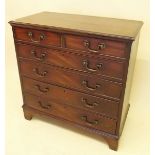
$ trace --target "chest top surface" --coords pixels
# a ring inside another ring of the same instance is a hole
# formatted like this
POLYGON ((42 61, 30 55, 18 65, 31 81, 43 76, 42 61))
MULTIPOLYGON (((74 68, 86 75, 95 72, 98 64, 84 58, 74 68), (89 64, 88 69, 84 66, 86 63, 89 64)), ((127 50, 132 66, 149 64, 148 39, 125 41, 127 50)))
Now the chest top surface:
POLYGON ((131 40, 135 40, 136 37, 143 23, 144 22, 139 21, 122 19, 118 19, 103 17, 88 16, 84 15, 66 14, 62 13, 46 12, 43 12, 32 15, 12 21, 9 23, 16 24, 24 25, 26 24, 33 25, 61 30, 72 31, 91 34, 108 36, 113 37, 127 39, 131 40))

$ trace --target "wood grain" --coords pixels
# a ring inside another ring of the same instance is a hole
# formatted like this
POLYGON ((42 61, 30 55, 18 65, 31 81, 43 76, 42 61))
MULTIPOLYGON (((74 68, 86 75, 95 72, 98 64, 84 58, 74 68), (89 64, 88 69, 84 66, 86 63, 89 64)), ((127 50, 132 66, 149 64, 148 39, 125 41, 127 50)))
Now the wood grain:
POLYGON ((120 83, 109 81, 102 79, 98 78, 95 76, 83 74, 79 74, 76 72, 67 71, 62 69, 58 68, 48 65, 42 64, 27 60, 20 60, 21 74, 22 75, 28 77, 44 82, 54 84, 65 87, 69 88, 83 92, 86 92, 93 95, 97 95, 102 97, 106 97, 117 101, 120 99, 122 90, 122 84, 120 83))
POLYGON ((125 51, 127 44, 124 42, 118 41, 114 41, 106 39, 100 39, 92 37, 84 37, 76 35, 64 35, 65 41, 65 47, 67 48, 79 50, 79 52, 82 51, 86 51, 90 53, 94 53, 100 55, 112 56, 117 57, 125 58, 126 57, 126 53, 125 51), (88 42, 90 47, 88 48, 84 45, 85 41, 87 41, 88 42), (99 48, 100 45, 104 45, 104 47, 100 49, 99 48))
POLYGON ((26 104, 31 107, 40 111, 43 111, 52 115, 77 123, 84 126, 97 129, 114 134, 115 133, 116 125, 116 120, 109 119, 93 113, 91 112, 90 112, 76 108, 76 109, 72 107, 65 104, 58 104, 51 101, 50 102, 39 97, 37 97, 30 95, 26 95, 24 96, 25 100, 25 104, 26 104), (82 119, 82 117, 86 117, 86 121, 85 119, 82 119), (94 122, 97 121, 97 123, 94 122))
POLYGON ((50 101, 51 100, 56 103, 64 103, 72 106, 75 107, 81 108, 90 111, 92 111, 101 115, 103 115, 107 116, 111 118, 117 119, 119 102, 117 102, 94 96, 87 94, 75 91, 69 89, 56 86, 48 84, 34 80, 24 77, 23 78, 23 91, 29 93, 30 93, 36 96, 42 96, 42 98, 45 98, 50 101), (43 89, 44 91, 47 88, 50 90, 46 92, 42 92, 43 89), (38 84, 39 88, 35 86, 37 86, 38 84))
POLYGON ((125 64, 124 61, 114 61, 110 59, 106 59, 100 58, 93 56, 89 55, 85 55, 77 54, 69 52, 66 52, 59 50, 45 48, 33 46, 34 45, 17 44, 17 50, 19 57, 24 58, 25 58, 37 61, 41 63, 51 64, 52 65, 76 70, 86 72, 90 72, 88 73, 102 76, 107 77, 107 78, 116 80, 121 81, 123 80, 124 72, 124 68, 125 64))
POLYGON ((25 119, 31 120, 34 115, 47 116, 50 118, 55 118, 78 127, 91 131, 93 133, 99 134, 106 139, 111 149, 117 150, 118 146, 118 142, 126 120, 129 107, 128 103, 136 55, 140 29, 142 25, 142 22, 138 21, 118 19, 101 17, 87 16, 58 13, 43 12, 9 22, 12 26, 20 78, 24 103, 23 107, 25 119))
MULTIPOLYGON (((27 24, 45 27, 49 27, 55 29, 60 29, 70 31, 75 31, 85 33, 101 35, 119 38, 134 40, 137 34, 143 23, 144 22, 132 20, 120 19, 102 17, 88 16, 72 14, 59 13, 51 12, 41 12, 41 13, 18 19, 15 22, 17 24, 27 24)), ((14 24, 14 22, 9 23, 14 24)))

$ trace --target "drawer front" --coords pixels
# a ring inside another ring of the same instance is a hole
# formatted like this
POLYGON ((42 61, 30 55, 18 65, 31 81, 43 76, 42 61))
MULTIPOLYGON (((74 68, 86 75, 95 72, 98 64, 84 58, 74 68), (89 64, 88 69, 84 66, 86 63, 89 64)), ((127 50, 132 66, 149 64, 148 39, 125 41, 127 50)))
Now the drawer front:
POLYGON ((126 43, 118 41, 115 41, 103 39, 99 39, 87 37, 83 37, 74 35, 65 35, 65 44, 66 48, 74 49, 79 50, 85 51, 96 54, 100 55, 111 56, 123 58, 126 58, 126 43))
POLYGON ((41 30, 38 30, 26 28, 15 27, 14 30, 14 35, 16 40, 24 41, 28 42, 35 43, 43 45, 62 46, 61 45, 61 38, 60 34, 53 32, 41 30))
POLYGON ((95 74, 103 75, 113 79, 113 78, 121 80, 123 79, 124 66, 125 66, 124 62, 118 62, 110 60, 101 59, 93 57, 87 56, 83 56, 76 54, 69 53, 65 53, 65 52, 52 49, 41 48, 39 47, 29 45, 17 44, 16 48, 19 55, 19 57, 27 58, 29 59, 36 60, 47 63, 47 64, 51 64, 62 67, 67 68, 73 69, 81 71, 88 72, 95 74))
POLYGON ((21 73, 21 74, 35 79, 41 81, 62 86, 67 87, 85 92, 87 92, 93 95, 105 96, 108 97, 108 96, 114 99, 120 100, 119 99, 121 95, 121 91, 122 89, 121 84, 115 82, 111 82, 106 80, 102 80, 95 77, 97 76, 91 76, 93 75, 87 76, 88 75, 77 74, 77 72, 68 72, 67 70, 63 70, 58 68, 53 67, 49 65, 44 65, 39 63, 35 63, 31 61, 25 60, 24 61, 20 61, 21 73))
POLYGON ((74 108, 65 104, 58 104, 51 101, 48 101, 39 97, 37 97, 30 95, 24 95, 25 103, 26 104, 36 109, 60 118, 71 121, 83 126, 92 128, 100 130, 114 134, 115 133, 116 125, 116 120, 114 120, 100 116, 90 112, 76 108, 74 108))
POLYGON ((64 103, 69 105, 87 110, 107 116, 111 118, 116 118, 117 120, 118 108, 118 102, 116 102, 109 100, 97 97, 78 92, 68 89, 52 85, 41 82, 27 78, 24 78, 23 76, 23 81, 24 91, 38 96, 41 96, 56 103, 64 103))

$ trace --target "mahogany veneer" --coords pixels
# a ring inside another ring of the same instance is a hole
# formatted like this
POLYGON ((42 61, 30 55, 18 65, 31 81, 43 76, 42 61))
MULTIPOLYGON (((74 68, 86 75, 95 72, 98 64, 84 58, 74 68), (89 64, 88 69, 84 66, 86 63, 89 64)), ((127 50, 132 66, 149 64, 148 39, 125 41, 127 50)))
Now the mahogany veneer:
POLYGON ((16 50, 19 72, 22 89, 24 105, 23 104, 24 115, 27 120, 31 120, 33 116, 41 115, 61 120, 72 125, 76 126, 100 135, 105 138, 111 149, 117 150, 118 143, 127 115, 129 108, 129 103, 128 103, 133 72, 136 55, 140 29, 143 23, 139 21, 87 16, 56 13, 44 12, 40 13, 9 22, 12 26, 13 33, 16 50))

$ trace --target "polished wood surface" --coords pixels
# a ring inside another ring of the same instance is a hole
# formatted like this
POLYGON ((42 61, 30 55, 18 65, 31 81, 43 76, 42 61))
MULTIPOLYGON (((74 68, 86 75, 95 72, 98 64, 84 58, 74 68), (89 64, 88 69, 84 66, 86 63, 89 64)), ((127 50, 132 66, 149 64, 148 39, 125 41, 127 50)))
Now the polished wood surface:
POLYGON ((75 49, 81 51, 86 51, 90 53, 95 53, 95 54, 111 56, 120 57, 125 58, 126 56, 126 51, 125 51, 127 44, 126 42, 116 41, 109 40, 105 39, 100 39, 92 37, 83 37, 76 35, 64 35, 65 47, 68 48, 75 49))
POLYGON ((58 85, 61 86, 69 88, 83 92, 86 92, 91 94, 94 95, 106 97, 110 99, 117 100, 119 100, 121 96, 122 84, 115 82, 105 80, 97 78, 96 76, 88 75, 84 74, 80 74, 76 72, 74 72, 63 70, 59 68, 53 67, 51 66, 38 63, 29 61, 30 60, 22 60, 20 59, 21 75, 35 79, 40 81, 58 85))
POLYGON ((45 48, 38 47, 31 45, 19 44, 18 43, 16 48, 19 56, 19 57, 34 60, 40 62, 57 66, 65 68, 72 69, 85 72, 89 72, 89 73, 97 75, 97 74, 108 78, 110 79, 114 79, 120 81, 122 81, 124 74, 124 69, 125 65, 124 61, 117 61, 119 60, 114 61, 110 59, 104 59, 96 57, 97 56, 85 55, 77 54, 69 52, 65 52, 61 50, 57 50, 45 48))
POLYGON ((43 12, 32 15, 22 18, 16 20, 15 23, 26 24, 35 25, 45 27, 50 27, 54 29, 61 29, 71 31, 76 31, 78 32, 94 34, 107 36, 121 38, 134 40, 137 34, 143 23, 140 21, 129 20, 121 19, 110 18, 102 17, 89 16, 70 14, 61 13, 49 12, 43 12))
POLYGON ((37 96, 41 96, 44 98, 48 99, 49 101, 51 100, 56 103, 63 103, 76 107, 91 111, 98 113, 101 115, 103 115, 108 116, 108 117, 117 119, 119 102, 117 102, 109 100, 88 94, 83 93, 68 89, 53 85, 44 83, 24 77, 23 78, 23 91, 37 96))
POLYGON ((113 134, 115 133, 116 125, 116 120, 114 120, 104 117, 95 114, 81 109, 76 108, 76 109, 72 107, 65 104, 57 104, 51 101, 48 101, 41 98, 30 95, 25 95, 24 97, 27 105, 41 111, 45 111, 45 112, 55 116, 63 118, 70 121, 74 121, 74 122, 85 126, 90 127, 112 133, 113 134))
POLYGON ((61 46, 61 39, 60 34, 52 32, 46 31, 40 31, 33 29, 28 29, 18 27, 14 29, 14 31, 15 39, 23 41, 33 42, 38 44, 45 45, 61 46))
POLYGON ((45 12, 9 22, 12 26, 20 78, 24 103, 23 108, 25 119, 31 120, 34 115, 46 116, 69 123, 72 125, 100 135, 106 139, 110 149, 117 150, 118 146, 118 142, 123 129, 129 108, 129 104, 128 104, 133 73, 136 56, 138 41, 138 34, 142 25, 142 22, 109 18, 86 16, 54 13, 45 12))

